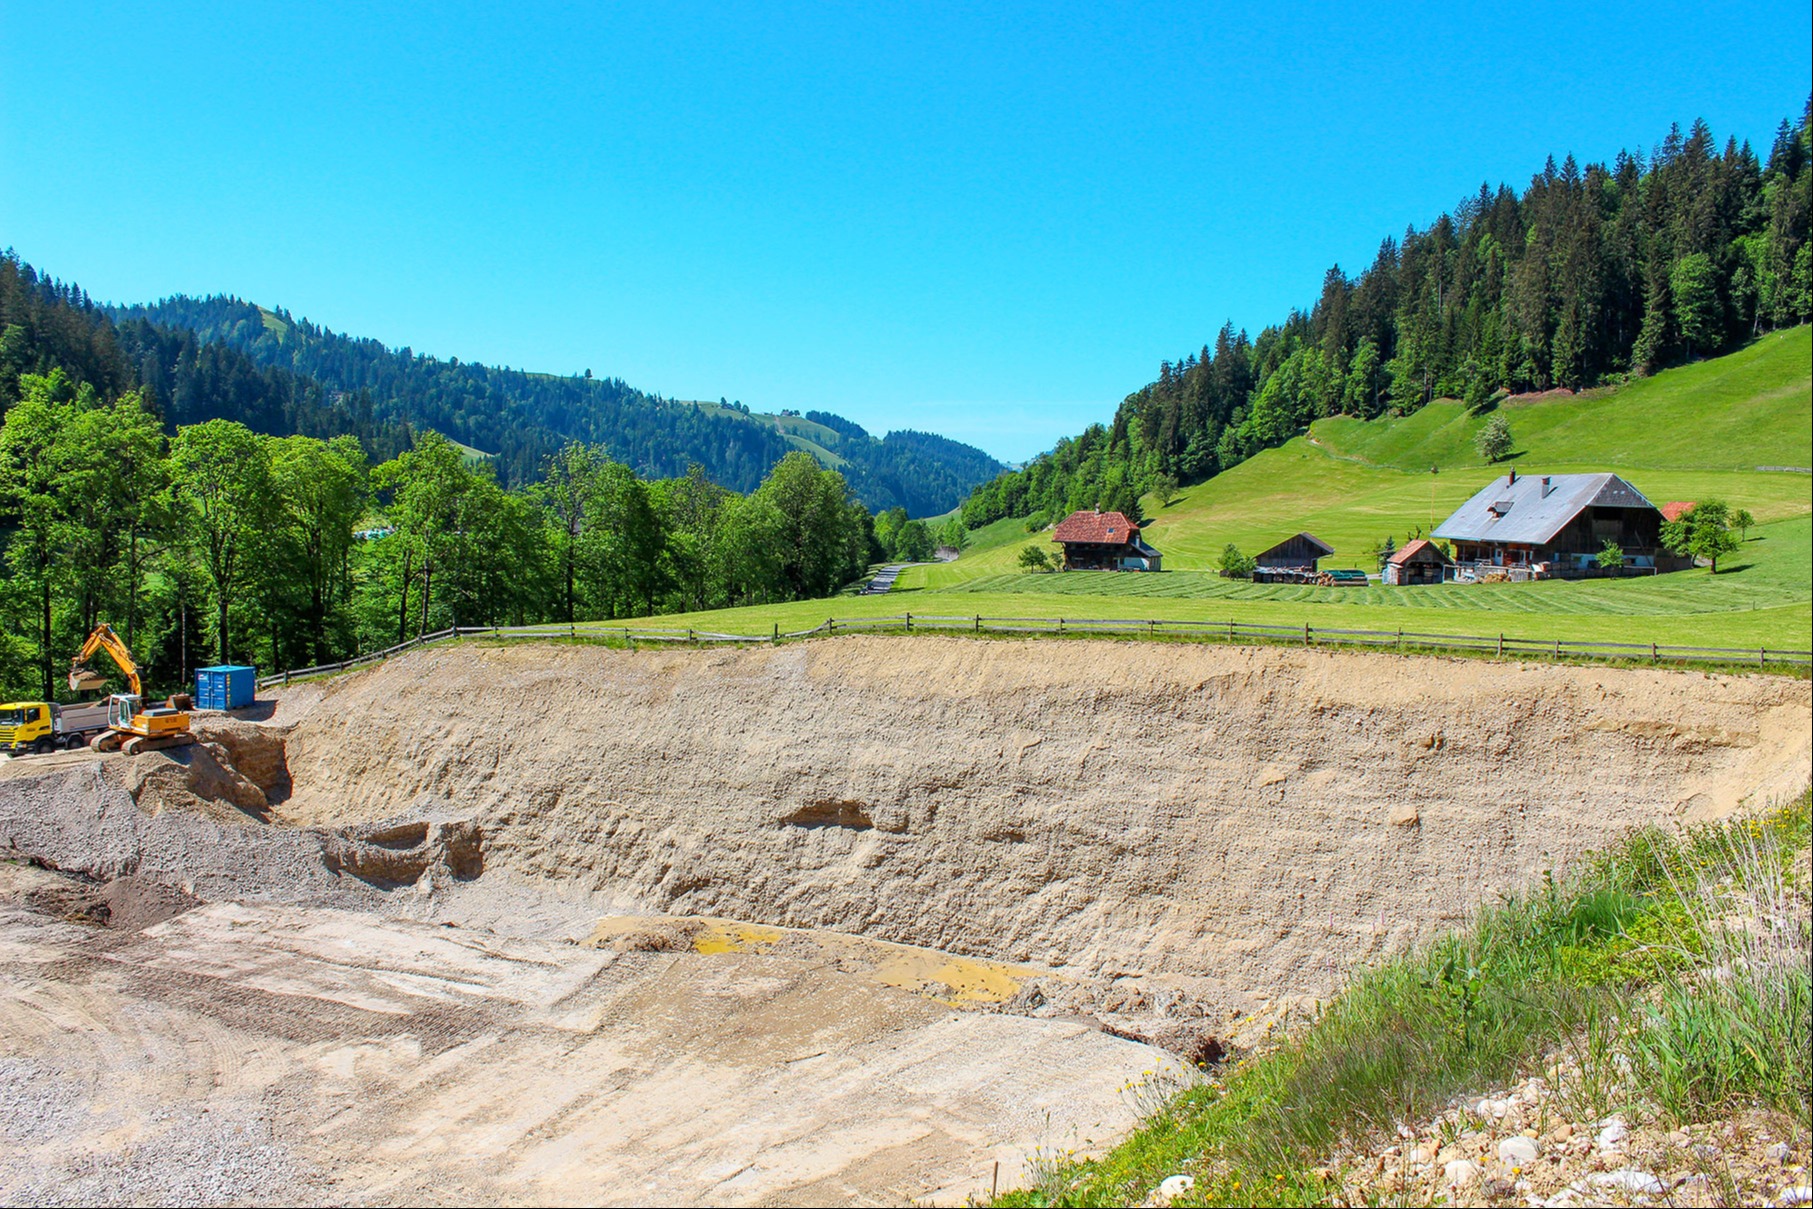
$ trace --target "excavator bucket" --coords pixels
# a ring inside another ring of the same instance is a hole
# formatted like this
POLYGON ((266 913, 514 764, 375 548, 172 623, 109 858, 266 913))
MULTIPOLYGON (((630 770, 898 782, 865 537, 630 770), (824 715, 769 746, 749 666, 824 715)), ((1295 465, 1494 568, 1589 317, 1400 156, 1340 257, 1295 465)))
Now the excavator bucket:
POLYGON ((85 668, 73 668, 69 674, 68 679, 69 688, 73 691, 86 691, 104 687, 107 679, 102 675, 92 670, 85 668))

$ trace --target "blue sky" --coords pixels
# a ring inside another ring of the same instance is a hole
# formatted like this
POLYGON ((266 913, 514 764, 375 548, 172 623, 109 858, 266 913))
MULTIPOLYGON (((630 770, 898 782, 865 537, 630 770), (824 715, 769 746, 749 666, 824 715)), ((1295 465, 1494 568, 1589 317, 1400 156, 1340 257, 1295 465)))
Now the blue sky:
POLYGON ((1522 186, 1549 152, 1603 160, 1696 118, 1765 146, 1781 117, 1798 115, 1811 86, 1807 4, 1341 5, 428 5, 405 7, 95 4, 0 0, 0 245, 109 301, 224 291, 416 350, 560 373, 590 369, 675 398, 738 398, 757 409, 833 409, 870 427, 936 430, 1018 460, 1099 419, 1171 358, 1208 342, 1225 319, 1254 330, 1311 301, 1330 262, 1357 273, 1384 237, 1427 222, 1487 179, 1522 186))

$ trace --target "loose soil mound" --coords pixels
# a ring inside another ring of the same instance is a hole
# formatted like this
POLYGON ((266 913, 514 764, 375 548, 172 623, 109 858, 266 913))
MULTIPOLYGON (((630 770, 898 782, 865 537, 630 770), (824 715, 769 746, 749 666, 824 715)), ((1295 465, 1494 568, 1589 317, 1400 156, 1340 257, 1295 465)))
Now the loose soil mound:
POLYGON ((1641 823, 1712 817, 1808 783, 1811 699, 1806 681, 1208 646, 855 638, 760 650, 623 652, 565 645, 418 652, 364 673, 294 690, 279 709, 295 789, 283 812, 298 822, 343 826, 435 802, 482 829, 487 868, 638 911, 823 927, 997 960, 1056 965, 1082 977, 1181 977, 1197 998, 1326 994, 1350 965, 1453 924, 1476 904, 1641 823))

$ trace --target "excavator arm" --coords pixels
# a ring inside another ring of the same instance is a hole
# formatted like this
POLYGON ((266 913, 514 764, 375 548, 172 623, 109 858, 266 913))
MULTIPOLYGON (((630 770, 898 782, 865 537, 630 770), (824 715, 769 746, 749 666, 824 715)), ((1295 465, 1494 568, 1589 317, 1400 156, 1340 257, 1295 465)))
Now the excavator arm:
POLYGON ((142 687, 136 664, 128 647, 105 622, 97 625, 72 663, 68 681, 72 691, 98 687, 101 677, 85 665, 98 652, 106 652, 127 679, 130 693, 136 697, 142 697, 142 687))

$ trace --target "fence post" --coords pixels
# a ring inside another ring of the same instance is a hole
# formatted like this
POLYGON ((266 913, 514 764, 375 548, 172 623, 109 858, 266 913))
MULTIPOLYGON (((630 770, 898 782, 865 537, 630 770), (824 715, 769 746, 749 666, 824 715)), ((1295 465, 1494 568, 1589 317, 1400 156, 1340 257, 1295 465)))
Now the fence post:
POLYGON ((1658 646, 1657 644, 1652 642, 1652 663, 1657 662, 1659 657, 1658 646))
POLYGON ((835 631, 835 618, 828 618, 826 624, 827 634, 834 635, 835 631))
POLYGON ((1766 669, 1766 648, 1759 648, 1759 668, 1763 668, 1766 669))
POLYGON ((981 619, 979 614, 975 616, 975 634, 981 634, 981 619))
POLYGON ((1403 632, 1400 626, 1397 632, 1397 651, 1401 654, 1402 650, 1403 632))
POLYGON ((911 615, 909 610, 904 614, 905 622, 905 630, 909 635, 911 632, 911 615))
POLYGON ((1061 616, 1058 620, 1057 632, 1061 635, 1064 633, 1064 620, 1061 616))
POLYGON ((1235 623, 1231 618, 1228 623, 1228 641, 1232 644, 1235 640, 1235 623))
POLYGON ((1311 630, 1310 625, 1306 622, 1304 626, 1304 641, 1305 645, 1312 645, 1311 630))
POLYGON ((773 626, 773 631, 771 639, 771 645, 778 645, 778 621, 773 626))
POLYGON ((1504 635, 1501 633, 1498 638, 1497 649, 1497 656, 1501 658, 1504 652, 1504 635))
POLYGON ((696 643, 695 631, 689 626, 687 633, 688 637, 688 641, 696 643))

